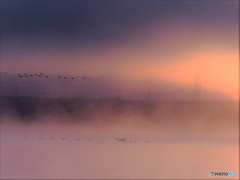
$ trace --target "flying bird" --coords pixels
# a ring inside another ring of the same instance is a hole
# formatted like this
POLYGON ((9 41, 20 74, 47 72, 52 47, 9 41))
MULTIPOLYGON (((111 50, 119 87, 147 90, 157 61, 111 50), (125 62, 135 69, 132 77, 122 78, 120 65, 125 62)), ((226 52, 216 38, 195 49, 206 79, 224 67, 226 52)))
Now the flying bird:
POLYGON ((67 79, 65 76, 64 79, 67 79))
POLYGON ((57 77, 60 79, 61 79, 61 77, 57 77))
POLYGON ((47 78, 48 78, 48 76, 44 76, 47 78))
POLYGON ((126 142, 126 139, 125 138, 119 139, 120 138, 115 138, 116 140, 126 142))
POLYGON ((73 77, 70 79, 75 79, 73 77))

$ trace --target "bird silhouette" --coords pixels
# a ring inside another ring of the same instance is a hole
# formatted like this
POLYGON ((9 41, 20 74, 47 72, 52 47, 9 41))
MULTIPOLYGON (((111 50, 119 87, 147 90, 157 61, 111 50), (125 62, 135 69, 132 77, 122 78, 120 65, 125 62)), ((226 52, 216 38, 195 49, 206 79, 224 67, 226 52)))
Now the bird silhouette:
POLYGON ((127 140, 125 138, 119 139, 120 138, 115 138, 116 140, 125 142, 127 140))
POLYGON ((41 75, 37 75, 40 77, 41 77, 41 75))
POLYGON ((73 77, 70 79, 75 79, 73 77))
POLYGON ((48 76, 44 76, 47 78, 48 78, 48 76))
POLYGON ((61 77, 57 77, 60 79, 61 79, 61 77))
POLYGON ((67 79, 65 76, 64 79, 67 79))
POLYGON ((86 79, 84 76, 83 79, 86 79))

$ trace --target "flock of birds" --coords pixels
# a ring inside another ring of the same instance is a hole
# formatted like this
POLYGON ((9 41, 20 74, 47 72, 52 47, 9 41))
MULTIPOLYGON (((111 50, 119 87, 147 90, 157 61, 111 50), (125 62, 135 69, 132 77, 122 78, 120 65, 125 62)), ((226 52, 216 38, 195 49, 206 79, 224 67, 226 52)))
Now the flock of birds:
MULTIPOLYGON (((80 141, 80 140, 85 141, 96 141, 96 139, 87 138, 83 139, 85 138, 79 139, 81 138, 76 138, 68 139, 63 137, 59 138, 53 137, 48 138, 46 137, 41 137, 35 138, 23 137, 19 138, 21 137, 9 138, 5 137, 1 139, 6 142, 10 140, 10 141, 14 139, 17 140, 21 141, 26 140, 24 141, 29 140, 34 140, 41 141, 48 140, 53 141, 58 140, 67 142, 80 141)), ((135 143, 137 142, 136 138, 135 140, 128 140, 124 138, 115 138, 116 141, 121 142, 128 142, 135 143)), ((142 141, 146 143, 150 142, 147 140, 142 141)), ((104 141, 103 138, 99 141, 103 142, 104 141)))
MULTIPOLYGON (((49 78, 49 76, 44 74, 45 73, 33 74, 29 74, 23 73, 25 74, 18 74, 18 78, 22 78, 35 77, 33 76, 38 77, 42 78, 41 77, 49 78)), ((137 140, 128 140, 124 138, 116 138, 114 139, 118 141, 119 142, 137 142, 137 140)), ((75 140, 75 141, 79 141, 80 139, 81 138, 76 138, 73 140, 74 139, 68 140, 67 139, 62 137, 62 138, 59 139, 59 140, 71 142, 75 140)), ((26 137, 22 138, 16 137, 16 139, 21 140, 27 140, 30 138, 26 137)), ((39 141, 47 140, 49 138, 39 137, 38 140, 39 141)), ((67 77, 64 76, 64 77, 59 76, 56 78, 61 79, 67 79, 67 77)), ((56 138, 50 137, 49 140, 56 140, 56 138)), ((76 78, 73 77, 68 78, 73 80, 76 78)), ((6 141, 8 140, 5 136, 4 140, 6 141)), ((88 141, 90 141, 93 139, 89 138, 88 141)), ((146 143, 150 142, 146 140, 147 141, 143 141, 146 143)), ((86 79, 86 77, 81 78, 84 79, 86 79)), ((100 140, 103 141, 103 139, 100 140)))
MULTIPOLYGON (((18 74, 18 78, 22 78, 35 77, 33 76, 38 77, 42 77, 49 78, 49 76, 48 76, 43 73, 36 74, 38 73, 34 74, 29 74, 23 73, 25 74, 18 74)), ((67 79, 67 77, 65 76, 63 77, 59 76, 56 78, 61 79, 67 79)), ((70 79, 74 80, 74 77, 70 77, 70 79)), ((81 78, 84 79, 86 79, 86 77, 81 78)))

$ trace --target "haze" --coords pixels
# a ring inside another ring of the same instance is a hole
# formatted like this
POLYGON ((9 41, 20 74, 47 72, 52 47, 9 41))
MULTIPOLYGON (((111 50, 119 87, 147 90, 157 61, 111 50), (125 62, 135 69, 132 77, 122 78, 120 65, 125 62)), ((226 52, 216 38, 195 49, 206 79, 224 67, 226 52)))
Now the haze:
POLYGON ((171 179, 239 179, 239 24, 239 1, 235 0, 202 1, 198 0, 184 1, 153 1, 63 0, 59 1, 1 0, 1 40, 0 57, 1 61, 0 98, 1 102, 0 141, 0 179, 171 179), (211 176, 211 172, 234 172, 237 176, 211 176))
POLYGON ((112 2, 106 1, 53 1, 49 2, 41 1, 35 2, 27 0, 23 1, 10 1, 4 0, 0 2, 2 7, 1 18, 2 22, 1 31, 1 72, 16 73, 35 73, 42 72, 46 74, 87 75, 94 77, 115 73, 124 78, 131 79, 145 79, 150 77, 183 84, 192 85, 196 71, 200 72, 202 81, 205 87, 231 95, 234 99, 238 99, 238 66, 239 35, 238 31, 239 17, 238 1, 209 1, 205 2, 195 1, 167 2, 163 1, 149 2, 141 1, 137 3, 133 1, 129 2, 116 1, 112 2))

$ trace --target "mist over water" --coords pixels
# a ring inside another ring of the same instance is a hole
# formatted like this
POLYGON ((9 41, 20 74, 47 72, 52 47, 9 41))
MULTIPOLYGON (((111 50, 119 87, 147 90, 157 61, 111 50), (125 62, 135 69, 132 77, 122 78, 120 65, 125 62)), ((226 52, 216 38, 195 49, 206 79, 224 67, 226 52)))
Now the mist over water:
MULTIPOLYGON (((103 178, 142 178, 146 179, 155 178, 161 179, 168 178, 202 178, 207 179, 220 177, 210 177, 210 172, 238 172, 238 152, 239 147, 238 134, 238 102, 231 101, 207 102, 151 101, 139 101, 116 99, 82 99, 60 98, 31 98, 24 97, 18 98, 2 97, 1 101, 3 105, 1 123, 1 178, 103 178)), ((221 176, 224 179, 232 177, 221 176)))
POLYGON ((205 179, 239 179, 239 176, 210 176, 210 172, 235 172, 239 174, 239 35, 239 1, 146 1, 100 0, 62 1, 1 0, 1 33, 0 100, 1 105, 0 120, 0 179, 205 179))

